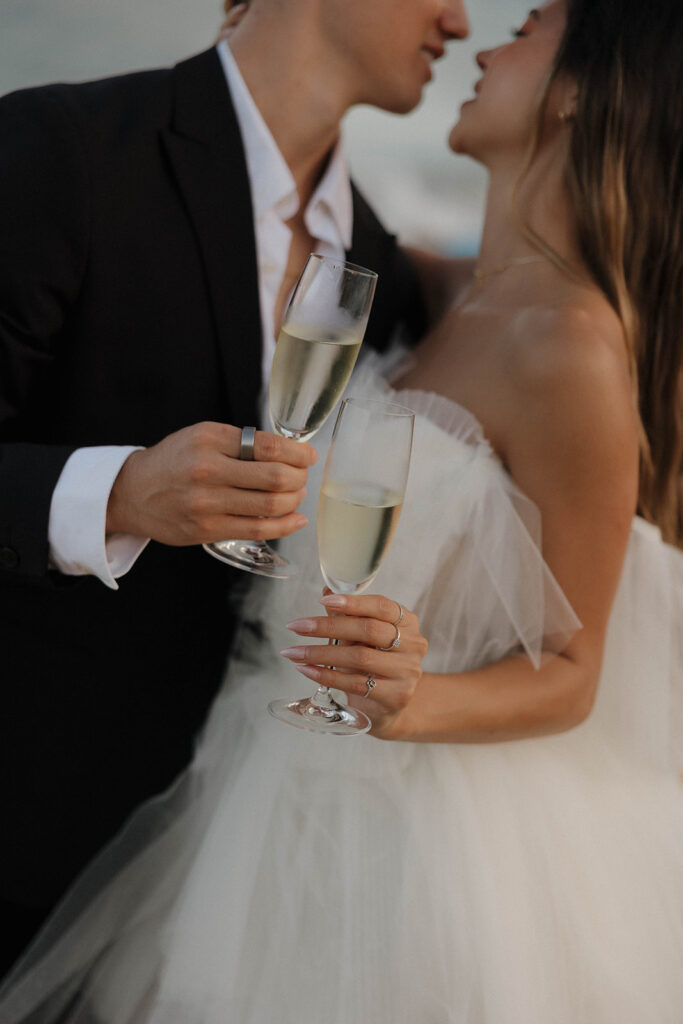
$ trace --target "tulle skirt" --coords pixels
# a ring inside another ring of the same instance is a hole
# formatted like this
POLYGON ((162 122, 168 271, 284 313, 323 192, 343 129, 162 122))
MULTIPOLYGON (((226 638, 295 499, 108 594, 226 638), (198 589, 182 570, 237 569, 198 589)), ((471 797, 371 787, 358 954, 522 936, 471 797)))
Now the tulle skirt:
POLYGON ((214 710, 191 770, 168 795, 143 808, 117 843, 85 876, 0 1004, 0 1021, 124 1024, 423 1024, 679 1024, 683 1018, 681 789, 673 772, 625 756, 595 721, 560 736, 483 746, 392 744, 364 737, 341 741, 288 729, 268 717, 264 704, 275 693, 298 693, 302 684, 260 648, 259 663, 237 662, 214 710), (116 863, 117 875, 101 889, 116 863))

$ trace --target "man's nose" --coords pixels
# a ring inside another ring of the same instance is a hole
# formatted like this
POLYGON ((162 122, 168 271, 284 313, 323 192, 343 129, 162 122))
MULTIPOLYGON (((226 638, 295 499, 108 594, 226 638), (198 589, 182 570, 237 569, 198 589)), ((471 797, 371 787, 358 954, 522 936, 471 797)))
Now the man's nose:
POLYGON ((464 0, 447 0, 440 21, 441 30, 450 38, 464 39, 469 35, 470 29, 469 19, 467 13, 464 0))

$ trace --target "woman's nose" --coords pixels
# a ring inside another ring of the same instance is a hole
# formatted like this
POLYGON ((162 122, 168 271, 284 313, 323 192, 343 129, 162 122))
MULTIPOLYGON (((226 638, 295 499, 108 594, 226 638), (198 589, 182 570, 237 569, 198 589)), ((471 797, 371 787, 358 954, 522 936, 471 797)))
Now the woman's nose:
POLYGON ((481 71, 485 71, 488 65, 490 54, 494 51, 490 50, 483 50, 478 52, 475 57, 476 62, 481 71))

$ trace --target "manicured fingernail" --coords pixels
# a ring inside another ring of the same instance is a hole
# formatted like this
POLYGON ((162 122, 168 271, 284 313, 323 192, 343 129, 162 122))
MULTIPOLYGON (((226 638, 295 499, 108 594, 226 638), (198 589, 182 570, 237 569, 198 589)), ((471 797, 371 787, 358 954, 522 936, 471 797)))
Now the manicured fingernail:
POLYGON ((347 603, 346 597, 342 595, 327 595, 320 599, 320 603, 324 605, 325 607, 335 609, 343 609, 347 603))
POLYGON ((304 634, 313 632, 316 626, 316 623, 314 619, 297 619, 299 620, 294 620, 286 624, 286 628, 298 633, 304 634))
POLYGON ((322 669, 313 666, 303 665, 295 665, 296 670, 306 676, 306 677, 315 681, 319 681, 322 675, 322 669))
POLYGON ((295 528, 300 529, 308 524, 308 520, 306 516, 302 514, 298 513, 294 515, 294 522, 295 528))
POLYGON ((303 647, 293 647, 282 650, 280 653, 283 657, 293 661, 300 661, 304 659, 306 649, 303 647))

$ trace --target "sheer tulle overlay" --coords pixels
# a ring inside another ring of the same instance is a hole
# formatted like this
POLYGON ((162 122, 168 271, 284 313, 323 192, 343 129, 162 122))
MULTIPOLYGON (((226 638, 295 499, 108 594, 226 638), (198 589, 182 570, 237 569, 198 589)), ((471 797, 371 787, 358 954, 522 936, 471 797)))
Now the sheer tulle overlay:
MULTIPOLYGON (((309 684, 276 654, 293 637, 281 624, 300 614, 316 614, 321 588, 313 528, 289 540, 284 549, 303 569, 292 582, 255 581, 249 596, 239 644, 189 770, 170 792, 140 809, 120 836, 86 872, 0 995, 0 1024, 357 1024, 681 1024, 683 1001, 681 758, 683 634, 683 555, 663 544, 656 529, 636 519, 612 619, 597 706, 586 724, 560 736, 488 745, 406 744, 305 734, 270 719, 265 706, 274 697, 305 696, 309 684)), ((471 414, 439 396, 391 389, 367 362, 357 373, 348 392, 391 396, 417 412, 414 454, 403 516, 391 551, 373 587, 417 611, 430 644, 425 667, 432 671, 458 671, 522 650, 535 663, 557 651, 579 624, 540 555, 540 521, 535 507, 514 487, 471 414)), ((322 459, 309 484, 313 521, 322 459)))

